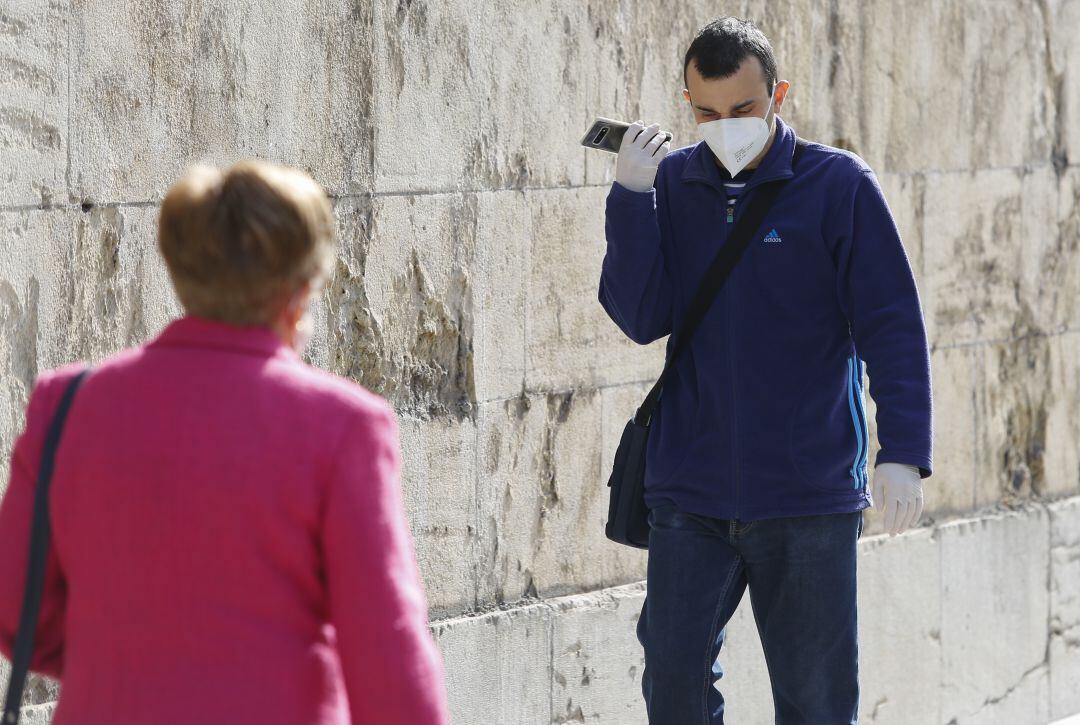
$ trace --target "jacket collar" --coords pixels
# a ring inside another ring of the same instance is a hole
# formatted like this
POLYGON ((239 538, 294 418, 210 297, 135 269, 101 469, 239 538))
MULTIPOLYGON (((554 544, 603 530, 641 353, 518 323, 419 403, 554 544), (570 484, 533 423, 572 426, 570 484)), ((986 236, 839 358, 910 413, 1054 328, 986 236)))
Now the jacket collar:
POLYGON ((244 353, 264 357, 296 354, 267 327, 243 327, 192 316, 187 316, 170 323, 162 333, 148 345, 149 348, 160 347, 192 347, 216 349, 244 353))
MULTIPOLYGON (((793 177, 792 160, 795 144, 795 131, 777 116, 775 137, 771 147, 749 180, 746 190, 764 183, 793 177)), ((716 157, 704 141, 700 141, 689 154, 681 176, 684 183, 693 182, 705 183, 724 194, 723 179, 716 157)))

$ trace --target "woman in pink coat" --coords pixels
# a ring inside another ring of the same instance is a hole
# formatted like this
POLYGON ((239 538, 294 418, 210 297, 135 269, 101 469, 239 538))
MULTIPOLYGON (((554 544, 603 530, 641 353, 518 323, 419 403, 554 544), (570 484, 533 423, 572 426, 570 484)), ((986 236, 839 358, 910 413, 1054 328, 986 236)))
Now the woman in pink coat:
MULTIPOLYGON (((332 213, 323 191, 304 173, 248 161, 224 171, 198 167, 171 188, 162 205, 158 241, 186 314, 146 345, 122 353, 96 366, 76 396, 59 446, 50 502, 52 537, 33 668, 62 680, 54 725, 160 725, 190 723, 438 725, 447 721, 441 662, 428 631, 424 596, 402 508, 396 420, 386 401, 345 380, 307 366, 298 355, 311 323, 306 310, 334 260, 332 213)), ((22 599, 34 485, 45 431, 63 390, 78 367, 41 375, 30 398, 24 431, 14 446, 10 482, 0 509, 0 650, 10 657, 22 599)))

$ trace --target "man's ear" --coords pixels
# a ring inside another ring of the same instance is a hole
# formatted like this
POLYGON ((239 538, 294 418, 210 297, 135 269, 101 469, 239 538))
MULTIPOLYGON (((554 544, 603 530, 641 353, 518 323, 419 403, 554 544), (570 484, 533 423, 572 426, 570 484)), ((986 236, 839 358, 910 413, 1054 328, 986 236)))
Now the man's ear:
POLYGON ((777 81, 776 91, 774 95, 775 112, 779 114, 781 110, 791 86, 789 82, 785 80, 777 81))
POLYGON ((683 94, 684 99, 688 102, 692 102, 689 90, 684 88, 682 92, 683 94))

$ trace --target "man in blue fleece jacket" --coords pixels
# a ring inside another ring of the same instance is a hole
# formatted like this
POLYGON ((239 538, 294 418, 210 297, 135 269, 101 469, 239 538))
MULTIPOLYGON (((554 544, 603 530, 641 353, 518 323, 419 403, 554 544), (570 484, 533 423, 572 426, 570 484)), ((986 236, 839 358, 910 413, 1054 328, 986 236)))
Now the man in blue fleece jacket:
POLYGON ((607 250, 599 290, 600 303, 628 337, 643 345, 677 331, 705 271, 758 187, 773 180, 787 181, 667 382, 647 447, 646 501, 651 510, 647 600, 637 627, 647 662, 642 684, 651 724, 723 723, 719 659, 726 626, 747 587, 768 665, 778 725, 856 723, 859 697, 856 604, 856 543, 862 531, 862 510, 874 504, 884 512, 886 530, 893 536, 915 524, 922 510, 921 479, 930 475, 932 426, 929 352, 915 280, 893 219, 873 171, 854 153, 807 143, 793 168, 796 132, 779 118, 790 83, 778 79, 772 47, 756 26, 735 18, 720 18, 701 29, 685 56, 686 97, 704 141, 671 152, 658 125, 634 124, 624 139, 606 209, 607 250), (864 360, 877 409, 879 451, 871 493, 867 485, 868 436, 862 389, 864 360))

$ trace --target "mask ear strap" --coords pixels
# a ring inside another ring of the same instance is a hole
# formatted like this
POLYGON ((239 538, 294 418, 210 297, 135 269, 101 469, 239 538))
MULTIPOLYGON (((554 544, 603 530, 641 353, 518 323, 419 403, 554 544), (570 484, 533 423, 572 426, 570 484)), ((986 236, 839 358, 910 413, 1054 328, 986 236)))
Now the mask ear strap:
POLYGON ((775 103, 775 92, 777 85, 774 81, 774 85, 770 93, 770 101, 767 107, 766 113, 763 119, 767 121, 767 119, 770 111, 773 107, 775 103))

